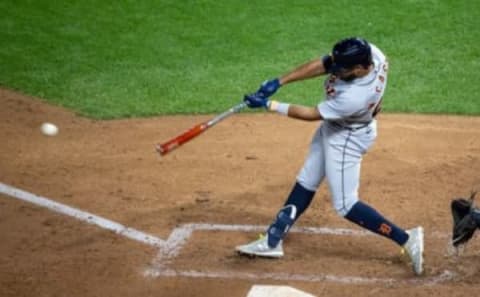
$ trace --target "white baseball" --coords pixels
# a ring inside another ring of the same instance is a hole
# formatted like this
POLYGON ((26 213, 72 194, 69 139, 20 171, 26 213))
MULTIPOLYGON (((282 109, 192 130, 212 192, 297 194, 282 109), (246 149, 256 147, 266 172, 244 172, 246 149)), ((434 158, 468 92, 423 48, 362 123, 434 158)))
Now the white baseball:
POLYGON ((57 126, 51 123, 43 123, 41 126, 41 130, 43 134, 49 136, 53 136, 57 135, 59 130, 57 126))

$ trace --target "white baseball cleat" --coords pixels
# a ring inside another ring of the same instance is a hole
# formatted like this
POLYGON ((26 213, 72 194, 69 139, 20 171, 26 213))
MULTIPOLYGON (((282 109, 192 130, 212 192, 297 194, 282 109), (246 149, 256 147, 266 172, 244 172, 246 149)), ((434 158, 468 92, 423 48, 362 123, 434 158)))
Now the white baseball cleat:
POLYGON ((411 260, 413 267, 413 269, 416 275, 421 275, 423 272, 423 267, 424 261, 423 257, 424 251, 424 232, 423 227, 415 227, 417 228, 410 229, 406 231, 409 236, 408 240, 403 247, 403 250, 406 251, 411 260))
POLYGON ((259 239, 250 243, 245 245, 237 246, 235 249, 238 253, 251 256, 256 256, 274 258, 278 258, 283 257, 284 254, 281 240, 278 245, 274 248, 269 247, 268 242, 268 237, 261 235, 259 239))

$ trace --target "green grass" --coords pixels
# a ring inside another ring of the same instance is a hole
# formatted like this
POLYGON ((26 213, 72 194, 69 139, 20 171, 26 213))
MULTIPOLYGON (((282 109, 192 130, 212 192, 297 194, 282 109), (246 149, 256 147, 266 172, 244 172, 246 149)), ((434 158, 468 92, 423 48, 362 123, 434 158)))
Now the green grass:
MULTIPOLYGON (((284 73, 301 63, 329 52, 334 42, 341 38, 356 35, 363 36, 383 49, 389 58, 391 67, 384 109, 393 112, 480 114, 480 86, 477 82, 480 65, 480 1, 405 0, 391 1, 369 0, 357 1, 279 0, 249 1, 180 0, 106 1, 5 0, 0 2, 1 15, 0 22, 0 84, 50 101, 94 118, 114 118, 179 113, 212 113, 221 111, 241 100, 243 94, 255 90, 262 81, 284 73)), ((285 87, 279 93, 279 98, 290 102, 313 105, 323 99, 321 80, 311 80, 285 87)))

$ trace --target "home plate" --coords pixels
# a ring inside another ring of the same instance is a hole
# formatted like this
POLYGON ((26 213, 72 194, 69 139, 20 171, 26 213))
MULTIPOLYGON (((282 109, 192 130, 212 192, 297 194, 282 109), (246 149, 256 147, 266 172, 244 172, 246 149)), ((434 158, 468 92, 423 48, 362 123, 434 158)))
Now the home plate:
POLYGON ((258 285, 254 285, 250 290, 247 297, 315 297, 315 296, 296 289, 288 286, 274 286, 258 285))

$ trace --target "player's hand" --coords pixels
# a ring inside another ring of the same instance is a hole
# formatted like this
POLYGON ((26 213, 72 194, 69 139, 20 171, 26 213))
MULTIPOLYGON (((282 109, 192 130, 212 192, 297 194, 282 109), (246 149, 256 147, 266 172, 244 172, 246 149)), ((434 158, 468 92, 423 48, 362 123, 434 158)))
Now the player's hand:
POLYGON ((257 108, 262 107, 266 108, 267 107, 268 99, 261 96, 256 93, 252 93, 254 94, 246 95, 244 97, 244 101, 247 105, 248 107, 253 108, 257 108))
POLYGON ((265 98, 271 97, 280 87, 280 82, 278 78, 275 78, 275 79, 264 81, 266 82, 263 82, 259 89, 258 89, 256 93, 257 95, 262 97, 265 98))

